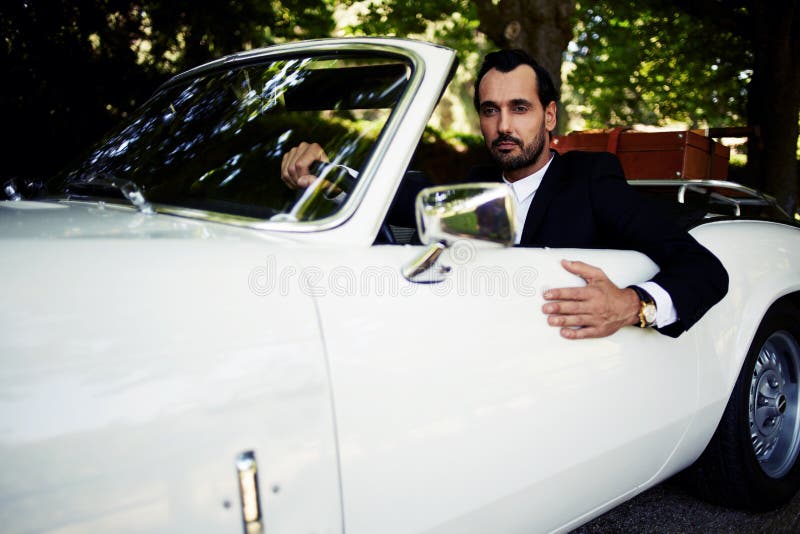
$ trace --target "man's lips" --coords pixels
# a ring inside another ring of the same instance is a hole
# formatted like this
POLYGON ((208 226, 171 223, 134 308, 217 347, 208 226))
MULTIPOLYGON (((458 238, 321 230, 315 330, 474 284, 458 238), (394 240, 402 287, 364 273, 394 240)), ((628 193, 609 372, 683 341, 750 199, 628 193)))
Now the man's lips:
POLYGON ((494 148, 503 151, 509 151, 515 148, 519 147, 521 148, 522 144, 517 140, 513 138, 505 137, 501 137, 495 140, 494 140, 492 144, 494 148))
POLYGON ((501 150, 509 150, 517 147, 518 146, 516 143, 512 142, 500 142, 502 143, 497 143, 496 142, 495 147, 501 150))

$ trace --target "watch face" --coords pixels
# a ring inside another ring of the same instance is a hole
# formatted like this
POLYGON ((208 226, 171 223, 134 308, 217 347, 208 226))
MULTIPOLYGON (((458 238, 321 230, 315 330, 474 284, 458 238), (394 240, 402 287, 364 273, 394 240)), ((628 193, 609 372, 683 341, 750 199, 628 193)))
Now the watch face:
POLYGON ((652 304, 647 304, 644 308, 643 313, 644 311, 644 317, 647 323, 650 324, 654 323, 656 318, 656 307, 652 304))

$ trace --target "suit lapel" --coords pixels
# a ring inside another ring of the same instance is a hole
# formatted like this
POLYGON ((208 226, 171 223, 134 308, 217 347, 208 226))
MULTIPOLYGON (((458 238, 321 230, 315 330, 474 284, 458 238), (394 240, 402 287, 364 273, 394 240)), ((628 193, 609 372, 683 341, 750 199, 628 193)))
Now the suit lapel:
POLYGON ((566 165, 557 152, 553 151, 553 158, 544 176, 540 185, 535 194, 527 215, 520 242, 521 245, 534 245, 533 238, 540 227, 553 198, 560 188, 563 181, 562 178, 566 169, 566 165))

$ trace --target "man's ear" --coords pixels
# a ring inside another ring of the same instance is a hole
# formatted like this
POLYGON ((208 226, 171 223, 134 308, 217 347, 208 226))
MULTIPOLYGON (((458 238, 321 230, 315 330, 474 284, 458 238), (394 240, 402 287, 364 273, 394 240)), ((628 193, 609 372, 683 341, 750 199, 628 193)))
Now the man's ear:
POLYGON ((546 130, 551 133, 555 129, 557 122, 557 106, 555 101, 550 101, 548 105, 544 108, 544 118, 546 130))

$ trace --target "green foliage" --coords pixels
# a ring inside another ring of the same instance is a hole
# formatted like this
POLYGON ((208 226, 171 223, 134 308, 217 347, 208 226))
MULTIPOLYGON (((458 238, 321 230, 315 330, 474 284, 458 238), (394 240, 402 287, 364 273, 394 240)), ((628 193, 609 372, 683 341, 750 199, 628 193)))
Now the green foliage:
POLYGON ((0 102, 6 126, 14 134, 3 150, 14 156, 6 159, 1 173, 5 176, 17 174, 43 176, 54 172, 147 98, 158 84, 174 73, 228 53, 290 39, 326 36, 334 29, 332 0, 218 0, 202 3, 180 0, 6 0, 0 4, 0 63, 5 75, 0 88, 0 102), (41 157, 43 149, 48 157, 41 157))
POLYGON ((479 21, 474 3, 469 0, 410 0, 370 0, 364 1, 348 0, 342 5, 356 16, 356 22, 346 27, 345 32, 354 35, 391 36, 421 39, 452 48, 456 51, 459 62, 459 68, 447 89, 432 119, 432 124, 441 129, 477 133, 477 122, 472 109, 472 89, 474 74, 484 53, 488 51, 489 45, 478 29, 479 21))
MULTIPOLYGON (((406 1, 398 0, 371 0, 362 4, 363 10, 358 27, 351 28, 367 35, 404 35, 425 33, 430 22, 444 20, 457 12, 468 12, 471 8, 469 2, 464 0, 410 0, 406 1)), ((356 2, 351 1, 344 5, 352 5, 356 2)))
POLYGON ((159 62, 169 71, 178 71, 226 54, 244 49, 263 46, 290 39, 320 37, 329 35, 334 26, 332 6, 325 0, 286 0, 271 2, 255 0, 244 1, 234 0, 218 0, 204 4, 202 8, 190 0, 151 0, 143 10, 150 23, 149 39, 152 43, 151 60, 159 62))
POLYGON ((679 12, 670 2, 622 0, 584 0, 578 4, 575 39, 567 57, 577 65, 567 79, 573 90, 568 104, 585 106, 584 117, 589 128, 640 123, 658 125, 670 120, 684 122, 692 126, 708 124, 712 126, 744 124, 747 90, 752 66, 752 57, 748 47, 741 37, 725 31, 705 20, 679 12))
POLYGON ((462 61, 474 50, 478 23, 477 14, 474 4, 468 0, 370 0, 364 3, 350 0, 342 4, 349 7, 356 6, 359 14, 357 24, 348 27, 347 31, 354 35, 413 37, 425 36, 429 40, 455 49, 462 61))
MULTIPOLYGON (((151 94, 154 88, 171 74, 227 53, 295 39, 328 36, 334 31, 334 7, 357 13, 356 21, 345 32, 355 35, 390 35, 421 38, 456 49, 461 65, 432 123, 442 131, 454 130, 478 132, 471 106, 472 80, 482 54, 491 46, 478 30, 478 15, 472 0, 344 0, 216 0, 203 4, 183 0, 6 0, 0 4, 0 65, 6 75, 0 89, 0 104, 13 140, 5 146, 4 174, 49 174, 63 166, 68 158, 96 139, 151 94)), ((564 102, 580 110, 589 127, 637 123, 660 124, 670 119, 715 126, 742 124, 752 58, 743 38, 721 29, 706 18, 688 16, 665 0, 581 0, 576 15, 575 42, 566 57, 576 64, 567 81, 572 91, 564 102)))

